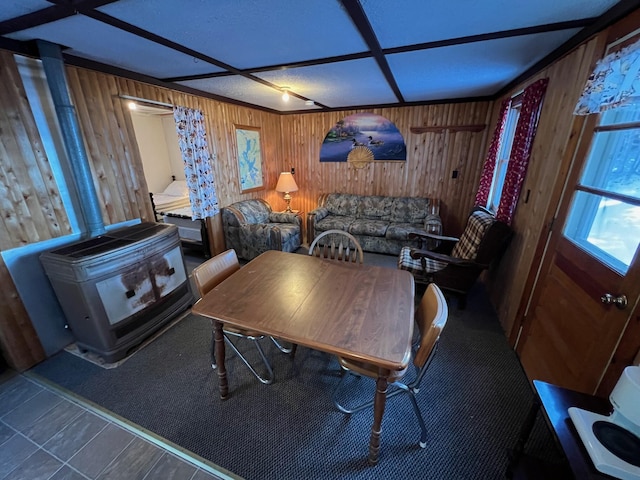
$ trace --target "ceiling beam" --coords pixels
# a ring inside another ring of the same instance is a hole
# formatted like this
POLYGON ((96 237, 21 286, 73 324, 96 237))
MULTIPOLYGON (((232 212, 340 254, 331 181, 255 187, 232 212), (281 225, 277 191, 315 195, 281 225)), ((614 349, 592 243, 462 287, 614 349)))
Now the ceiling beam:
POLYGON ((236 105, 266 111, 272 113, 281 113, 276 110, 256 105, 213 94, 186 86, 178 84, 170 84, 153 77, 114 66, 68 54, 63 52, 63 57, 66 64, 108 74, 118 77, 127 78, 132 80, 194 95, 236 105))
MULTIPOLYGON (((255 73, 269 71, 282 70, 327 64, 372 57, 371 53, 367 51, 368 52, 363 52, 327 57, 318 59, 287 63, 253 68, 241 70, 246 73, 255 73)), ((178 77, 170 79, 164 79, 167 81, 180 81, 196 79, 211 78, 227 76, 231 73, 227 72, 216 72, 216 73, 196 75, 182 77, 178 77)))
POLYGON ((71 4, 67 1, 55 0, 47 0, 54 5, 27 14, 0 22, 0 35, 5 35, 19 31, 39 26, 48 23, 60 20, 77 14, 77 7, 94 8, 112 3, 118 0, 77 0, 71 4))
POLYGON ((373 57, 376 61, 379 67, 392 90, 401 104, 405 102, 395 79, 388 64, 374 31, 359 1, 357 0, 339 0, 357 28, 368 47, 373 57))
MULTIPOLYGON (((138 27, 101 12, 90 9, 86 9, 78 8, 78 11, 84 15, 106 24, 174 50, 193 57, 228 71, 233 74, 238 75, 278 91, 283 92, 281 87, 259 77, 253 75, 202 53, 138 27)), ((289 95, 300 99, 304 101, 311 100, 294 92, 288 90, 289 95)))
POLYGON ((399 53, 409 52, 419 50, 430 49, 492 40, 557 31, 591 26, 597 19, 596 16, 577 20, 553 23, 487 33, 428 42, 418 44, 388 48, 382 50, 385 55, 399 53))
POLYGON ((513 89, 569 52, 584 42, 593 35, 603 30, 634 11, 640 9, 640 0, 622 0, 598 18, 590 25, 584 28, 562 45, 528 69, 509 83, 494 95, 496 99, 505 95, 513 89))

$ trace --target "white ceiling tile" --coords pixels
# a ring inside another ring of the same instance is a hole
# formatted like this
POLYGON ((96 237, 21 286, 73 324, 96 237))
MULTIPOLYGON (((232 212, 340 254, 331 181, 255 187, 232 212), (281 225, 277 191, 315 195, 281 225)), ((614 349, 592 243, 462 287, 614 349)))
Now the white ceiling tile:
POLYGON ((401 9, 398 3, 385 0, 363 0, 362 4, 382 48, 388 48, 453 38, 475 35, 598 16, 616 4, 619 0, 481 0, 402 0, 401 9))
POLYGON ((66 53, 128 70, 160 78, 220 72, 219 68, 195 58, 92 19, 81 15, 74 16, 7 35, 8 37, 21 40, 41 39, 67 47, 66 53))
MULTIPOLYGON (((152 77, 165 82, 167 78, 203 77, 229 70, 230 75, 184 81, 180 84, 220 97, 282 112, 399 104, 392 82, 388 82, 342 2, 335 0, 120 0, 92 9, 103 21, 92 19, 90 2, 77 4, 79 12, 69 17, 9 34, 4 38, 27 41, 38 38, 63 46, 67 54, 152 77), (288 86, 292 92, 317 102, 311 106, 292 95, 289 103, 283 103, 277 87, 288 86), (144 31, 183 47, 174 49, 146 39, 144 31), (272 84, 277 88, 250 79, 251 75, 272 84), (359 59, 345 60, 343 55, 365 56, 359 59), (180 49, 193 50, 193 55, 182 53, 180 49), (330 57, 332 62, 313 64, 330 57), (263 71, 268 66, 280 67, 263 71)), ((599 16, 618 3, 622 6, 625 0, 440 0, 358 0, 383 48, 406 47, 434 41, 458 38, 599 16)), ((579 29, 566 30, 387 55, 387 61, 404 100, 411 102, 444 101, 450 99, 494 95, 577 33, 579 29)), ((13 25, 10 19, 29 13, 37 13, 28 17, 38 23, 37 9, 68 14, 68 6, 42 0, 1 0, 0 20, 8 20, 4 27, 13 25)))
POLYGON ((304 101, 290 95, 289 102, 282 101, 282 93, 274 89, 241 76, 222 76, 213 78, 176 82, 182 85, 201 90, 211 94, 223 96, 234 100, 257 105, 275 110, 284 112, 288 111, 307 110, 317 109, 317 106, 307 106, 304 101))
POLYGON ((2 7, 0 10, 0 21, 2 21, 24 15, 52 6, 52 4, 44 0, 2 0, 2 7))
POLYGON ((319 65, 256 73, 255 75, 281 86, 286 85, 299 94, 329 107, 394 103, 398 100, 386 81, 375 61, 370 58, 319 65))
POLYGON ((101 11, 161 36, 184 44, 234 67, 243 69, 366 51, 366 45, 337 0, 283 0, 276 2, 260 2, 256 0, 241 0, 214 2, 207 0, 191 0, 185 3, 189 6, 170 0, 155 0, 151 2, 142 2, 134 0, 123 0, 100 8, 101 11))
POLYGON ((576 32, 553 32, 506 39, 495 40, 389 55, 387 59, 401 91, 407 101, 415 101, 459 98, 491 95, 536 63, 544 54, 530 56, 526 53, 536 48, 541 52, 550 51, 576 32))

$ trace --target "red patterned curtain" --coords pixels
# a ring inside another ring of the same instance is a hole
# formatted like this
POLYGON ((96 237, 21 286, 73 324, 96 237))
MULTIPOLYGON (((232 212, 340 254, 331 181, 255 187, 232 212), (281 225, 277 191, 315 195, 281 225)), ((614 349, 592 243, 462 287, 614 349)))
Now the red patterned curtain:
POLYGON ((548 77, 537 81, 524 90, 520 114, 516 128, 514 138, 499 207, 495 218, 510 225, 516 207, 527 170, 537 126, 542 103, 548 84, 548 77))
POLYGON ((475 205, 486 206, 491 187, 494 172, 501 139, 504 129, 507 117, 508 110, 511 100, 507 99, 502 102, 497 124, 494 133, 484 165, 479 187, 475 201, 475 205))

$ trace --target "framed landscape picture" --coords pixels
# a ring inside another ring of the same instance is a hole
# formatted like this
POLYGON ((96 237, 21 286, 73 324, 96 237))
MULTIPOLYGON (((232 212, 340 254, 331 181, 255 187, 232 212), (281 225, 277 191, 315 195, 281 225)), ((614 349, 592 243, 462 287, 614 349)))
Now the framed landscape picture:
POLYGON ((356 153, 366 148, 368 153, 372 154, 374 161, 406 161, 406 147, 404 139, 397 127, 389 120, 383 116, 368 112, 348 115, 337 122, 329 131, 325 137, 320 150, 320 162, 347 162, 350 152, 356 153))
POLYGON ((260 137, 260 129, 256 127, 252 127, 239 125, 235 125, 235 129, 237 146, 237 154, 241 193, 245 193, 249 191, 259 190, 264 188, 262 165, 260 137))

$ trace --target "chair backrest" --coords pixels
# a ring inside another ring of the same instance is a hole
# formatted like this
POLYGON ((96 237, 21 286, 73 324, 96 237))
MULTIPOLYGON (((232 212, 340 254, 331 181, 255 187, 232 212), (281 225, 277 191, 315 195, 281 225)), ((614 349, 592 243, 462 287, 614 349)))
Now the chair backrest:
POLYGON ((192 273, 196 286, 201 296, 203 296, 228 277, 240 269, 240 265, 234 249, 230 249, 217 255, 195 268, 192 273))
POLYGON ((309 255, 320 257, 328 258, 341 261, 362 264, 364 263, 363 251, 359 243, 355 237, 346 231, 335 229, 324 231, 314 239, 309 249, 309 255))
POLYGON ((224 225, 235 226, 240 226, 246 224, 260 224, 268 222, 269 214, 273 211, 268 202, 262 199, 249 199, 233 203, 225 207, 221 210, 224 225))
POLYGON ((469 217, 465 228, 459 240, 453 248, 451 252, 452 257, 470 260, 475 260, 477 256, 481 243, 484 238, 486 233, 496 221, 495 217, 489 212, 483 209, 474 209, 469 217))
POLYGON ((429 361, 432 357, 441 333, 445 326, 448 318, 448 307, 444 296, 437 284, 431 283, 427 287, 416 313, 416 322, 420 331, 421 337, 419 348, 414 356, 414 365, 420 370, 419 377, 415 380, 418 383, 425 371, 429 361))

